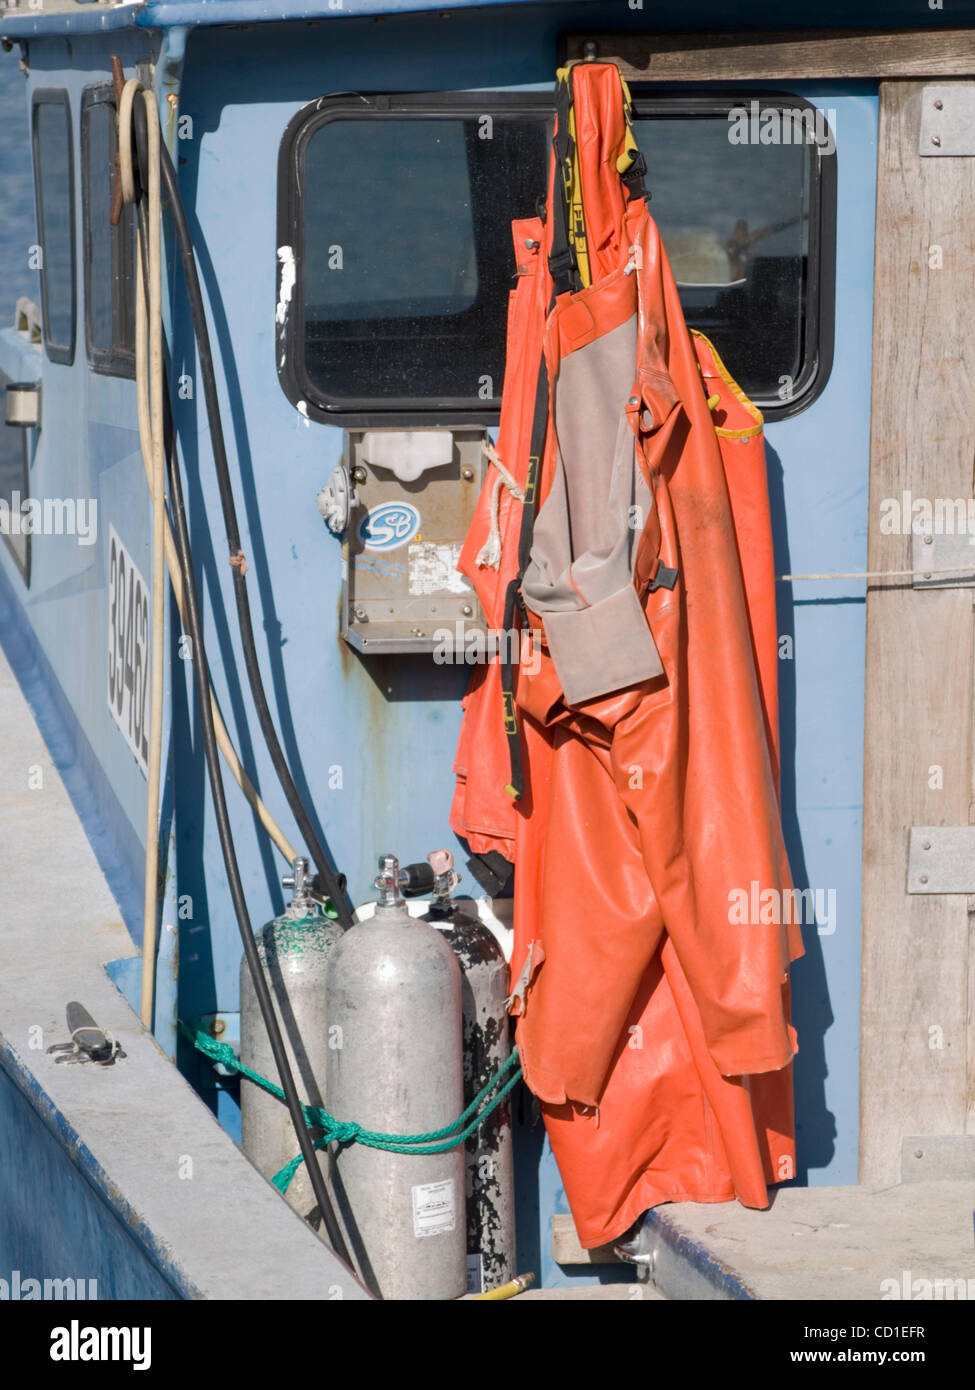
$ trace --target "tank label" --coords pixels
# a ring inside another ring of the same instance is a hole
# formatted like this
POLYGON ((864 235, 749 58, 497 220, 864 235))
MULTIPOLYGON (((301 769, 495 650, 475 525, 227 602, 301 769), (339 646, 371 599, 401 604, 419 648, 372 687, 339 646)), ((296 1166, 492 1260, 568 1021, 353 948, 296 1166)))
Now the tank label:
POLYGON ((150 629, 150 606, 148 586, 112 526, 109 530, 109 576, 107 694, 109 709, 144 775, 148 772, 150 629))
POLYGON ((455 1203, 454 1180, 449 1179, 438 1182, 412 1186, 413 1225, 415 1237, 430 1236, 453 1231, 455 1227, 455 1203))
POLYGON ((466 1290, 467 1294, 479 1294, 484 1292, 483 1257, 481 1253, 467 1253, 466 1260, 466 1273, 467 1277, 466 1290))

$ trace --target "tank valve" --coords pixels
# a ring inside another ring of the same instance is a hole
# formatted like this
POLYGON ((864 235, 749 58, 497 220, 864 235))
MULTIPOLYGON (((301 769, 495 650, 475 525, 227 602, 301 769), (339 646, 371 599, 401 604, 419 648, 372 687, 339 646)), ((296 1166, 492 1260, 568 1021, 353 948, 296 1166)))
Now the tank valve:
POLYGON ((305 858, 296 858, 292 864, 292 873, 281 878, 282 888, 293 890, 293 894, 291 906, 305 909, 317 907, 317 902, 310 890, 309 861, 305 858))
POLYGON ((453 855, 449 850, 442 849, 429 852, 427 859, 434 876, 434 882, 432 889, 434 896, 441 900, 447 899, 460 882, 460 876, 454 869, 454 862, 453 855))
POLYGON ((403 898, 432 894, 439 899, 446 899, 460 881, 459 876, 453 869, 453 857, 449 850, 437 850, 428 855, 427 862, 410 863, 401 869, 397 858, 392 855, 381 856, 379 862, 380 873, 373 884, 380 892, 379 904, 383 906, 394 906, 402 904, 403 898))
POLYGON ((400 872, 398 858, 391 854, 385 854, 379 857, 379 873, 374 882, 374 886, 379 892, 378 905, 385 907, 396 907, 404 905, 399 890, 402 876, 400 872))

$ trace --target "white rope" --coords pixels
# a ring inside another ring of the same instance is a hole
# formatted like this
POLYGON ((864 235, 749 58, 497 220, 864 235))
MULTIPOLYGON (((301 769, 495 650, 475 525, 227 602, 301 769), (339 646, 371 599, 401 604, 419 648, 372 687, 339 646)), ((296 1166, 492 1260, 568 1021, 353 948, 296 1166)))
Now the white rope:
POLYGON ((488 537, 475 559, 477 565, 499 569, 502 552, 499 519, 500 495, 502 486, 506 487, 511 495, 518 501, 524 501, 525 493, 505 466, 493 445, 488 441, 482 441, 482 450, 497 470, 497 474, 491 496, 490 511, 491 524, 488 537))
POLYGON ((869 580, 874 579, 920 577, 927 579, 933 579, 940 576, 975 575, 975 555, 972 563, 968 566, 943 569, 920 569, 855 572, 840 572, 797 574, 783 574, 775 577, 777 582, 846 580, 869 580))

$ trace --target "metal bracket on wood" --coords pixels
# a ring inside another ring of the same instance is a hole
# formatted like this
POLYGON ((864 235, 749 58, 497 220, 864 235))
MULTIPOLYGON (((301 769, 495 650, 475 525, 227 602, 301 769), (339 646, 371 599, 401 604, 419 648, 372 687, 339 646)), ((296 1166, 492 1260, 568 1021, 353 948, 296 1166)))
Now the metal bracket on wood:
POLYGON ((922 90, 921 123, 919 152, 922 157, 975 156, 975 84, 968 82, 958 82, 947 85, 927 86, 922 90))
POLYGON ((907 890, 909 894, 975 894, 975 825, 962 826, 912 826, 909 833, 908 874, 907 890))
MULTIPOLYGON (((912 567, 915 572, 912 582, 914 589, 957 588, 975 587, 975 532, 970 534, 963 528, 959 533, 949 534, 915 533, 912 538, 912 567)), ((961 518, 962 527, 966 527, 967 515, 961 518)), ((959 519, 953 515, 953 523, 959 519)))
POLYGON ((905 1136, 902 1141, 901 1182, 951 1180, 972 1182, 975 1178, 975 1134, 949 1134, 944 1135, 905 1136))

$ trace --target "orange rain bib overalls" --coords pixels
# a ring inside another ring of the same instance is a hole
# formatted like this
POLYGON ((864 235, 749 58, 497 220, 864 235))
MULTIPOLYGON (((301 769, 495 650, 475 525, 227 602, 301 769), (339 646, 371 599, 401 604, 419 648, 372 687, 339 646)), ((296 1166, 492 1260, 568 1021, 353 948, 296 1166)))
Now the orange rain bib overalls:
POLYGON ((497 850, 516 864, 512 1007, 525 1082, 538 1098, 580 1239, 587 1248, 615 1239, 654 1203, 684 1200, 768 1205, 766 1184, 795 1177, 788 970, 802 943, 786 909, 743 922, 730 909, 737 896, 786 904, 791 883, 779 812, 774 579, 761 421, 705 339, 688 333, 664 249, 646 204, 625 87, 614 65, 583 63, 560 72, 548 216, 513 223, 518 282, 509 305, 507 361, 498 446, 458 568, 474 582, 490 626, 500 629, 520 620, 535 636, 537 660, 506 668, 498 659, 476 670, 465 704, 451 824, 477 855, 497 850))

